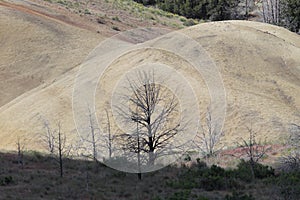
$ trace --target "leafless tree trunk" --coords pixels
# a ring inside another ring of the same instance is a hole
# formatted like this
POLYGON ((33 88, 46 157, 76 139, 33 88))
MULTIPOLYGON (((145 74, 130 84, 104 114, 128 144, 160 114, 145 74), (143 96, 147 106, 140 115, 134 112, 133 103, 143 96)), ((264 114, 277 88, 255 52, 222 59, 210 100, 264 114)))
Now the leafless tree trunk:
POLYGON ((196 145, 204 155, 207 158, 213 155, 217 151, 221 149, 221 147, 218 149, 216 149, 216 146, 221 143, 220 142, 221 137, 224 135, 224 132, 216 132, 215 129, 211 115, 211 108, 207 108, 206 119, 206 127, 202 127, 199 133, 197 134, 195 143, 196 145))
POLYGON ((139 123, 136 123, 137 129, 137 149, 138 153, 137 151, 138 166, 138 179, 140 180, 142 179, 141 172, 141 160, 140 156, 141 150, 140 143, 139 128, 139 123))
POLYGON ((54 147, 55 137, 54 133, 51 129, 49 122, 46 119, 44 122, 44 128, 46 129, 46 133, 44 139, 43 139, 44 141, 47 145, 48 150, 50 153, 51 154, 55 153, 54 152, 54 147))
POLYGON ((62 157, 63 155, 63 151, 62 153, 64 146, 65 142, 65 138, 62 138, 61 127, 60 121, 58 124, 58 148, 59 160, 60 172, 60 176, 63 177, 63 161, 62 157))
POLYGON ((18 157, 18 163, 21 167, 23 170, 24 164, 23 157, 25 144, 22 142, 21 142, 19 137, 18 137, 16 145, 17 145, 18 157))
POLYGON ((94 115, 91 110, 90 108, 88 109, 89 113, 88 115, 89 121, 89 131, 88 138, 83 138, 84 142, 88 143, 88 147, 90 145, 92 148, 92 158, 96 163, 98 158, 97 152, 100 149, 106 148, 108 151, 108 159, 112 158, 114 149, 113 143, 117 136, 112 133, 112 128, 109 114, 107 110, 105 110, 106 114, 106 121, 107 119, 106 126, 106 132, 108 133, 100 133, 100 129, 96 126, 96 119, 94 119, 94 115))
POLYGON ((89 126, 91 135, 91 139, 93 139, 89 142, 92 144, 92 148, 93 154, 92 154, 94 162, 95 161, 97 161, 97 142, 95 136, 95 130, 94 121, 92 117, 92 114, 89 108, 89 124, 90 122, 89 126))
POLYGON ((47 144, 47 148, 50 153, 53 157, 55 161, 59 164, 60 177, 63 177, 63 157, 68 154, 69 154, 70 150, 71 149, 67 150, 65 148, 66 139, 66 135, 62 133, 61 128, 61 124, 59 121, 57 124, 57 129, 52 130, 50 125, 48 121, 44 121, 44 127, 46 130, 46 132, 43 138, 43 141, 47 144))
POLYGON ((300 125, 295 124, 291 124, 290 135, 288 141, 288 145, 290 146, 291 150, 291 151, 288 155, 281 158, 281 169, 285 171, 291 171, 300 170, 300 125))
POLYGON ((264 18, 264 22, 278 25, 280 20, 280 1, 278 0, 263 0, 262 2, 263 14, 264 18))
POLYGON ((114 137, 111 133, 111 127, 110 118, 107 110, 105 110, 107 118, 107 125, 108 139, 107 144, 109 152, 109 159, 111 159, 112 158, 113 144, 112 145, 114 138, 114 137))
POLYGON ((148 154, 148 165, 153 166, 155 163, 156 156, 156 151, 164 148, 180 130, 181 124, 176 122, 175 118, 178 111, 178 103, 176 97, 169 91, 160 84, 155 83, 155 76, 154 72, 150 73, 141 70, 137 75, 137 81, 128 80, 129 87, 127 89, 129 90, 127 94, 124 98, 126 102, 123 104, 129 105, 129 112, 125 112, 123 108, 118 109, 120 114, 128 124, 133 123, 137 123, 139 127, 138 137, 130 133, 122 134, 125 139, 125 149, 136 153, 140 153, 142 152, 148 154), (162 109, 158 109, 159 106, 162 109))
POLYGON ((245 0, 245 15, 247 19, 248 15, 248 11, 249 13, 248 8, 248 1, 250 0, 245 0))
POLYGON ((246 129, 248 133, 249 134, 247 139, 245 139, 241 138, 242 143, 238 142, 239 147, 240 146, 242 146, 245 151, 246 154, 249 159, 250 163, 250 167, 253 180, 254 178, 255 180, 255 174, 254 169, 255 165, 259 162, 271 147, 267 148, 263 145, 256 141, 256 138, 257 132, 253 130, 252 125, 250 127, 246 126, 246 129))

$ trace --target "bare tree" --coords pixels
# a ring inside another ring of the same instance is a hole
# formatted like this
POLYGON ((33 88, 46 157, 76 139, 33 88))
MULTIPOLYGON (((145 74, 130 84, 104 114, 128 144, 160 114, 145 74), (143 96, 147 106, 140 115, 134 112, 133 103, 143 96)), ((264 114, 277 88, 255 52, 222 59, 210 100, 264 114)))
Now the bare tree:
POLYGON ((90 108, 88 108, 88 116, 89 128, 87 136, 88 137, 82 138, 84 144, 81 144, 85 151, 92 151, 91 155, 83 155, 86 157, 92 158, 96 163, 98 158, 97 152, 100 150, 104 150, 104 149, 108 151, 108 159, 112 158, 114 150, 115 150, 114 145, 113 143, 117 136, 116 135, 116 131, 112 129, 112 127, 109 114, 107 110, 105 110, 106 115, 106 119, 103 119, 103 124, 105 124, 105 128, 100 133, 100 128, 97 126, 95 117, 95 113, 92 112, 90 108))
MULTIPOLYGON (((257 142, 256 138, 257 132, 253 130, 252 125, 249 127, 250 126, 246 126, 246 129, 248 133, 248 137, 247 139, 241 138, 241 142, 237 142, 239 146, 241 146, 243 149, 245 153, 248 158, 250 163, 250 167, 253 180, 255 178, 255 174, 254 169, 255 165, 266 155, 267 151, 269 151, 271 147, 266 147, 266 146, 261 144, 261 142, 257 142)), ((239 155, 242 156, 244 155, 239 155)))
POLYGON ((262 2, 262 6, 263 12, 264 22, 278 25, 280 21, 280 12, 281 8, 280 5, 280 1, 278 0, 263 0, 262 2))
POLYGON ((44 127, 46 130, 45 134, 44 135, 43 140, 46 145, 48 150, 53 157, 54 159, 59 165, 60 176, 63 177, 63 157, 68 155, 70 153, 70 149, 65 148, 66 146, 66 136, 62 131, 60 122, 57 123, 57 127, 56 129, 52 129, 50 124, 49 122, 45 120, 44 123, 44 127))
POLYGON ((113 144, 116 138, 117 138, 117 133, 118 135, 117 131, 112 132, 112 127, 109 114, 107 110, 108 109, 105 109, 107 122, 106 128, 107 130, 106 129, 107 134, 105 137, 104 135, 106 146, 108 149, 108 158, 111 159, 113 155, 113 152, 115 148, 114 149, 114 144, 113 144))
POLYGON ((88 113, 89 120, 89 124, 91 140, 86 139, 86 141, 90 143, 92 146, 92 157, 94 161, 97 161, 97 148, 98 140, 100 140, 96 138, 96 131, 99 129, 95 127, 95 119, 93 119, 92 114, 90 108, 89 110, 89 115, 88 113))
POLYGON ((196 135, 196 139, 195 143, 197 148, 199 148, 202 154, 207 158, 213 155, 218 151, 221 150, 221 147, 217 148, 217 145, 220 145, 220 140, 223 135, 224 137, 224 133, 223 131, 219 132, 216 131, 216 124, 214 125, 211 114, 211 109, 209 106, 207 109, 206 118, 206 122, 205 127, 201 127, 200 132, 196 135))
POLYGON ((138 128, 138 133, 126 133, 122 135, 125 137, 125 149, 139 154, 144 153, 148 154, 148 159, 147 164, 151 166, 154 164, 159 152, 162 152, 176 134, 181 131, 182 125, 176 120, 176 116, 178 116, 178 102, 174 94, 173 94, 160 84, 155 82, 155 76, 154 72, 150 73, 145 71, 139 71, 137 75, 137 80, 128 80, 129 87, 127 88, 130 95, 125 95, 126 100, 125 104, 128 105, 129 112, 124 111, 124 109, 119 109, 122 117, 129 123, 137 124, 138 128))
POLYGON ((25 145, 24 140, 22 142, 18 136, 17 140, 17 144, 16 142, 17 148, 18 160, 18 164, 21 166, 22 170, 24 166, 24 162, 23 158, 25 145))
POLYGON ((289 154, 281 158, 281 169, 287 171, 289 171, 300 170, 300 125, 295 124, 291 124, 290 133, 290 135, 288 141, 288 145, 289 145, 291 150, 289 154))
POLYGON ((60 172, 60 176, 63 177, 63 158, 62 160, 64 146, 65 146, 66 137, 61 131, 61 124, 59 121, 58 125, 58 129, 57 133, 58 137, 58 152, 59 158, 60 172))
POLYGON ((44 136, 43 135, 43 140, 46 145, 47 148, 51 155, 52 154, 54 153, 54 148, 55 138, 54 131, 52 131, 49 123, 47 120, 44 120, 43 124, 45 129, 46 129, 46 132, 44 136))

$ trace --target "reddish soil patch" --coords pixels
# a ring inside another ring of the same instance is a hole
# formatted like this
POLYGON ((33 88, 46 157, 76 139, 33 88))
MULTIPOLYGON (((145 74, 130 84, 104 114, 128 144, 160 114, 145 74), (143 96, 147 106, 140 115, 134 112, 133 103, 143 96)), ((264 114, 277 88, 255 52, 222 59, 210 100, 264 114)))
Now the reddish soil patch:
POLYGON ((67 24, 81 28, 89 30, 94 30, 94 28, 93 27, 86 24, 76 22, 69 19, 70 18, 64 15, 52 15, 41 11, 35 10, 31 8, 21 5, 12 4, 7 2, 0 2, 0 6, 3 6, 16 10, 29 14, 38 16, 52 20, 56 22, 61 23, 67 24))

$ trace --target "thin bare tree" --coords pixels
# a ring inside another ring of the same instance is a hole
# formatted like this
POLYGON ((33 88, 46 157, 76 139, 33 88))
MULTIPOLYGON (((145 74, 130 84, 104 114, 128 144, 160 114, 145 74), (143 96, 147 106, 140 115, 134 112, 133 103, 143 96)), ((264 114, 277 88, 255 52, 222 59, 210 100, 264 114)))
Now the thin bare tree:
POLYGON ((42 138, 42 141, 45 143, 48 150, 50 154, 59 165, 60 177, 63 177, 63 157, 68 156, 70 152, 70 148, 66 148, 66 136, 62 131, 61 124, 60 120, 57 124, 57 128, 56 129, 52 129, 50 124, 46 119, 44 122, 45 133, 42 138))
POLYGON ((128 105, 129 113, 123 108, 119 108, 119 113, 128 124, 136 124, 138 127, 138 133, 126 133, 122 135, 125 139, 125 149, 139 154, 145 152, 148 156, 147 164, 151 166, 155 164, 155 160, 158 156, 158 152, 162 152, 167 145, 169 145, 172 138, 182 130, 182 125, 177 121, 179 107, 178 102, 174 94, 173 94, 165 87, 155 82, 155 75, 154 71, 150 72, 142 71, 138 71, 136 80, 131 80, 127 79, 128 83, 128 92, 124 97, 125 101, 124 106, 128 105))
POLYGON ((46 120, 44 120, 43 124, 46 131, 42 138, 44 142, 45 143, 47 148, 51 155, 52 154, 54 153, 55 137, 54 130, 53 132, 48 121, 46 120))
POLYGON ((17 145, 17 149, 18 163, 21 167, 23 170, 24 164, 24 159, 23 161, 24 153, 25 143, 23 139, 22 142, 18 136, 16 144, 17 145))
POLYGON ((115 131, 112 127, 110 118, 109 114, 107 110, 105 110, 106 115, 106 119, 103 119, 103 123, 102 124, 106 127, 101 131, 100 132, 100 128, 97 126, 94 111, 93 113, 89 107, 88 110, 88 125, 89 129, 88 132, 87 137, 82 138, 83 142, 81 145, 85 152, 90 152, 92 153, 88 155, 85 153, 84 156, 87 157, 91 158, 96 162, 98 162, 98 151, 103 150, 108 151, 108 159, 111 159, 113 155, 115 149, 114 144, 113 144, 117 136, 117 131, 115 131))
POLYGON ((263 0, 262 3, 263 14, 264 22, 273 24, 278 25, 280 21, 280 19, 281 5, 279 0, 263 0))
POLYGON ((203 157, 207 158, 213 155, 218 151, 222 149, 220 145, 220 141, 224 133, 223 131, 217 132, 216 129, 217 124, 214 124, 213 121, 211 113, 211 108, 209 107, 207 108, 206 117, 206 121, 205 126, 204 126, 200 128, 195 140, 196 147, 200 149, 200 152, 205 156, 203 157))
POLYGON ((285 171, 291 171, 300 170, 300 125, 293 123, 290 128, 290 133, 287 144, 289 147, 291 151, 290 152, 288 155, 284 156, 280 159, 281 164, 280 168, 285 171))
POLYGON ((58 126, 57 134, 58 136, 58 152, 59 160, 60 172, 60 176, 63 177, 63 152, 65 145, 66 138, 65 133, 64 135, 61 131, 61 123, 59 122, 57 126, 58 126))
MULTIPOLYGON (((262 144, 256 140, 257 132, 258 131, 254 131, 254 130, 251 123, 251 126, 246 126, 246 129, 248 133, 248 139, 240 138, 240 141, 237 142, 238 146, 241 146, 246 155, 249 160, 252 177, 254 180, 255 176, 255 172, 254 169, 256 164, 264 157, 271 148, 269 145, 269 147, 265 145, 262 144)), ((243 156, 245 155, 241 155, 239 156, 243 156)))

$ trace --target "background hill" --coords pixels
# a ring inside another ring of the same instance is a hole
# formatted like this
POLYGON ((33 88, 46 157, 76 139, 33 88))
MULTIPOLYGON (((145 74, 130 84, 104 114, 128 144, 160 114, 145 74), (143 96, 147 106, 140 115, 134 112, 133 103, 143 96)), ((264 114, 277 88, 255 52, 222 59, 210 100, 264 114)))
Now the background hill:
MULTIPOLYGON (((178 24, 177 28, 183 25, 184 18, 177 16, 168 17, 167 13, 159 14, 145 8, 142 13, 151 13, 154 19, 145 18, 146 14, 141 16, 142 20, 130 21, 130 16, 138 17, 128 9, 123 10, 121 4, 108 10, 108 14, 97 15, 100 8, 92 3, 87 6, 89 13, 85 10, 84 4, 72 5, 56 1, 50 2, 36 1, 0 1, 1 53, 1 67, 0 80, 1 84, 0 117, 0 148, 6 150, 12 150, 16 148, 17 137, 26 140, 25 145, 27 149, 43 150, 44 146, 41 142, 41 136, 44 132, 42 119, 46 119, 53 124, 60 120, 64 131, 68 136, 70 144, 76 135, 72 112, 72 93, 74 80, 79 66, 88 54, 99 42, 121 30, 133 28, 132 23, 136 26, 147 26, 155 24, 160 27, 174 28, 174 23, 178 24), (167 21, 161 24, 162 19, 167 21)), ((290 123, 300 124, 300 42, 298 35, 280 27, 256 22, 242 21, 225 21, 206 23, 180 30, 184 34, 190 36, 206 50, 215 62, 221 73, 226 91, 227 99, 227 111, 224 129, 225 135, 221 142, 228 148, 236 146, 236 141, 241 137, 248 137, 244 127, 252 125, 258 131, 258 139, 266 138, 269 143, 283 143, 289 132, 290 123)), ((209 103, 209 95, 202 76, 193 73, 191 66, 175 55, 166 56, 165 52, 159 52, 143 51, 134 53, 111 65, 111 70, 119 64, 128 63, 145 59, 159 59, 173 65, 180 64, 181 70, 194 85, 199 98, 201 110, 205 111, 209 103)), ((103 5, 114 5, 109 2, 103 5)))

